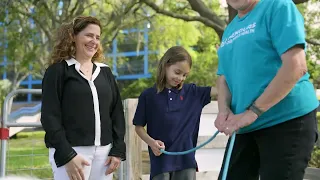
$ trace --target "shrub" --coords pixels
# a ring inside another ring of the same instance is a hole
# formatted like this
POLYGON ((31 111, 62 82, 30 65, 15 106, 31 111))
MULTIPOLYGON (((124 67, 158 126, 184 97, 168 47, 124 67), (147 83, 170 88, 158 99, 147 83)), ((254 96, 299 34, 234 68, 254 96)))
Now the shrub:
MULTIPOLYGON (((311 156, 311 161, 310 159, 309 166, 311 167, 320 168, 320 141, 318 138, 317 146, 315 146, 314 150, 311 156)), ((317 112, 318 128, 319 131, 320 129, 320 112, 317 112)), ((320 134, 319 135, 320 137, 320 134)))

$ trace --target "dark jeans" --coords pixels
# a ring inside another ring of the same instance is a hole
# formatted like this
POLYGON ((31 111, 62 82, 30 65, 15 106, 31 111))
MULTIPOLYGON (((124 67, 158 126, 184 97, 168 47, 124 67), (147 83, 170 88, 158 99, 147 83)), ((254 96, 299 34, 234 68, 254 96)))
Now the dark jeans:
POLYGON ((196 180, 196 169, 192 168, 188 169, 186 169, 179 171, 169 172, 157 175, 151 179, 154 180, 196 180))
MULTIPOLYGON (((315 110, 305 115, 271 127, 249 133, 236 135, 234 147, 231 156, 227 178, 227 180, 258 180, 260 175, 260 180, 302 180, 313 150, 316 141, 318 136, 316 114, 316 110, 315 110)), ((225 158, 219 175, 219 180, 221 180, 225 158)), ((226 150, 225 154, 229 145, 229 141, 226 150)))

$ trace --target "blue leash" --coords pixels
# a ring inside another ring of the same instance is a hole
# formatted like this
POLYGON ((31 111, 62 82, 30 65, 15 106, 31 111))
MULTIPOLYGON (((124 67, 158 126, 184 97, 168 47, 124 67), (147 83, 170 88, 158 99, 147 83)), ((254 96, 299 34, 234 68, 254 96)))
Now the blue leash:
MULTIPOLYGON (((231 137, 231 138, 225 162, 223 170, 222 179, 222 180, 226 180, 229 164, 234 144, 236 133, 234 132, 231 137)), ((169 152, 162 149, 160 149, 161 152, 168 155, 182 155, 190 153, 197 150, 201 148, 213 140, 219 133, 219 131, 217 131, 212 137, 203 143, 198 146, 188 150, 180 152, 169 152)))

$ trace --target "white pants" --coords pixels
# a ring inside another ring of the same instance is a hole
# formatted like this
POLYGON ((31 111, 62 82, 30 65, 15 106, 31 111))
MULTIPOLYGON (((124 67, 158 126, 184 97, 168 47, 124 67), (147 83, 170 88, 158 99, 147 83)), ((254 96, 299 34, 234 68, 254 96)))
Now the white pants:
MULTIPOLYGON (((108 157, 111 148, 111 144, 110 144, 106 146, 83 146, 73 147, 74 150, 81 156, 86 160, 89 162, 90 166, 84 166, 84 172, 85 180, 111 180, 113 179, 113 175, 112 173, 107 176, 105 174, 108 168, 109 167, 104 165, 108 157)), ((53 170, 54 180, 69 180, 69 178, 64 166, 57 168, 56 164, 54 160, 54 155, 55 149, 53 148, 49 148, 49 161, 53 170)))

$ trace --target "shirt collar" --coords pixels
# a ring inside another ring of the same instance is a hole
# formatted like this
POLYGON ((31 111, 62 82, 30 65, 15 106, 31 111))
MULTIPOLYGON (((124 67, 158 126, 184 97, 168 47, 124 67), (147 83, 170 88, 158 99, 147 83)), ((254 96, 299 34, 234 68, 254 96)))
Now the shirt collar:
MULTIPOLYGON (((67 62, 68 66, 71 66, 76 64, 80 64, 76 59, 72 58, 68 60, 64 60, 67 62)), ((94 63, 95 65, 99 67, 107 67, 109 66, 103 63, 95 62, 94 63)))
MULTIPOLYGON (((76 71, 84 78, 86 79, 86 78, 83 73, 80 72, 80 66, 81 66, 79 62, 73 58, 72 58, 68 60, 64 60, 67 62, 68 66, 76 65, 74 66, 76 71)), ((95 65, 98 67, 96 68, 95 69, 92 75, 91 80, 88 81, 94 81, 99 74, 100 72, 100 67, 107 67, 107 65, 102 63, 98 63, 94 62, 94 66, 95 65)))
POLYGON ((183 91, 183 85, 181 89, 176 88, 172 88, 170 89, 166 88, 168 92, 170 90, 171 91, 177 94, 178 94, 178 93, 183 91))
MULTIPOLYGON (((173 88, 169 89, 165 87, 163 91, 161 92, 168 92, 169 90, 177 94, 180 92, 183 92, 184 90, 183 86, 181 89, 175 88, 173 88)), ((155 85, 154 83, 153 88, 157 89, 156 84, 155 85)))
POLYGON ((80 62, 77 61, 73 58, 72 58, 68 60, 64 60, 67 62, 68 66, 71 66, 80 62))

